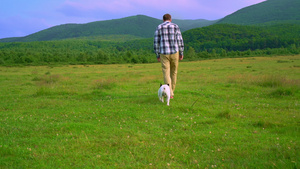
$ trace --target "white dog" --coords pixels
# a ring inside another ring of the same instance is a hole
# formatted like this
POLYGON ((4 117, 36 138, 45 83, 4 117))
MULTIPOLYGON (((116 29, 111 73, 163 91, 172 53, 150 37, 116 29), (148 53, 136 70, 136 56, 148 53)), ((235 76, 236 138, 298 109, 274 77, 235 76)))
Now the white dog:
POLYGON ((162 85, 162 83, 158 91, 158 97, 161 102, 164 102, 164 98, 168 99, 167 100, 167 104, 169 107, 170 95, 170 89, 169 84, 162 85))

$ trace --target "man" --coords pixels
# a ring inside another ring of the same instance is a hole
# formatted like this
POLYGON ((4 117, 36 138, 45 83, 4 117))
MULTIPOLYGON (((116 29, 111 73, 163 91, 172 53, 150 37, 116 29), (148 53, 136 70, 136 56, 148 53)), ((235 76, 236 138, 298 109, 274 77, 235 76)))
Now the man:
POLYGON ((174 98, 174 93, 176 85, 177 77, 178 62, 183 59, 184 44, 183 41, 180 29, 179 28, 177 24, 171 23, 172 19, 170 14, 165 14, 163 17, 163 23, 158 26, 155 32, 154 41, 154 48, 157 58, 158 62, 161 62, 163 75, 164 77, 164 83, 170 85, 171 98, 174 98))

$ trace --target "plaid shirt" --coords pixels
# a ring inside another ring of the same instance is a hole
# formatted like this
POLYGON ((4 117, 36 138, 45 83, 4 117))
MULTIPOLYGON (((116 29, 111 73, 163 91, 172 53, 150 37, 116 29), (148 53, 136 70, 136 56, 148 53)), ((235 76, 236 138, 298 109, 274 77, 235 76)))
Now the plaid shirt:
POLYGON ((154 41, 154 50, 158 59, 160 56, 160 54, 166 54, 164 55, 173 54, 179 52, 180 55, 183 55, 184 47, 184 45, 180 29, 179 29, 178 25, 175 24, 168 21, 166 21, 158 26, 155 32, 154 41))

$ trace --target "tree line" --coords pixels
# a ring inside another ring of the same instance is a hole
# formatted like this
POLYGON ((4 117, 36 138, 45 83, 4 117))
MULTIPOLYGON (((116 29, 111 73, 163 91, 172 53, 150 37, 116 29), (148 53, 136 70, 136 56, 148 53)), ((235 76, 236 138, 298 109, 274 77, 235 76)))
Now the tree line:
MULTIPOLYGON (((150 63, 157 62, 153 50, 153 37, 146 39, 139 39, 127 41, 105 41, 94 39, 74 39, 54 41, 28 42, 22 42, 0 43, 0 65, 8 66, 11 65, 36 65, 59 64, 106 64, 129 63, 150 63)), ((252 26, 244 26, 225 24, 219 24, 190 30, 183 33, 183 37, 185 44, 185 61, 206 59, 232 57, 266 56, 273 55, 292 55, 300 53, 300 25, 293 24, 275 25, 262 27, 252 26)))

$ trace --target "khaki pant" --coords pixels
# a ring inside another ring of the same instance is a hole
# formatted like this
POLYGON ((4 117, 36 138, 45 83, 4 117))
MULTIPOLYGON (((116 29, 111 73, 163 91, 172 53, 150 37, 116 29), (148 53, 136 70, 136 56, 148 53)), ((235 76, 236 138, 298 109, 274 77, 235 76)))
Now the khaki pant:
POLYGON ((171 92, 171 96, 174 96, 174 93, 176 85, 177 77, 177 73, 179 58, 179 52, 176 52, 178 53, 167 55, 162 55, 161 53, 160 58, 162 66, 162 70, 164 78, 164 82, 165 84, 169 84, 171 92))

